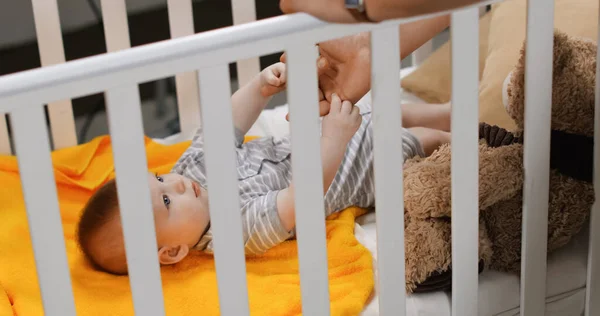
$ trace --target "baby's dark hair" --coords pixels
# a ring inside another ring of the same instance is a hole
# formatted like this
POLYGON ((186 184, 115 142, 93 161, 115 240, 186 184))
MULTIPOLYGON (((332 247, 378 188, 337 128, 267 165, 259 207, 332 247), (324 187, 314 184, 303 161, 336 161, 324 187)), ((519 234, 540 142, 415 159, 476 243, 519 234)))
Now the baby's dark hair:
POLYGON ((116 219, 119 220, 119 205, 116 181, 113 179, 106 183, 99 189, 95 192, 86 204, 84 208, 78 223, 76 236, 79 246, 87 260, 96 268, 102 271, 117 274, 122 274, 126 272, 111 269, 99 262, 98 253, 92 249, 93 245, 93 240, 97 234, 107 223, 116 219))

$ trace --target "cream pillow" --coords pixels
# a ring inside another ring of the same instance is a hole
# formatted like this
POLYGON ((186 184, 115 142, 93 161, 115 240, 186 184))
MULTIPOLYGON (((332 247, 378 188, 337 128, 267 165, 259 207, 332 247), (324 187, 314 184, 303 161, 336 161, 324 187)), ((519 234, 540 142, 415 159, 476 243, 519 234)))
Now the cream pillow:
MULTIPOLYGON (((403 78, 401 84, 403 89, 430 103, 442 103, 450 101, 451 93, 451 40, 449 40, 428 57, 422 64, 409 75, 403 78)), ((480 18, 479 31, 479 62, 480 78, 482 74, 488 50, 487 43, 488 33, 491 17, 489 12, 480 18)))

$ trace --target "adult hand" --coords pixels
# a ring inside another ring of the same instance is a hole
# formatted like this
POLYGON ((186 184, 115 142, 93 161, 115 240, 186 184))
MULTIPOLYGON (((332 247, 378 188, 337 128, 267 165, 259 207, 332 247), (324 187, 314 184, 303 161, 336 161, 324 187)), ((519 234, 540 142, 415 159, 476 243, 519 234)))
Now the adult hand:
POLYGON ((366 22, 368 21, 365 15, 355 12, 346 8, 343 0, 317 0, 313 1, 307 0, 280 0, 280 7, 283 12, 287 14, 291 13, 304 12, 324 21, 339 23, 347 23, 366 22))
MULTIPOLYGON (((318 67, 319 93, 320 102, 319 104, 321 117, 325 115, 329 112, 329 105, 332 99, 332 94, 335 93, 343 100, 347 100, 354 104, 367 93, 370 88, 371 59, 370 48, 370 38, 368 33, 363 33, 351 36, 329 41, 319 44, 319 50, 320 56, 317 63, 318 67)), ((279 60, 285 63, 287 59, 284 53, 279 60)))

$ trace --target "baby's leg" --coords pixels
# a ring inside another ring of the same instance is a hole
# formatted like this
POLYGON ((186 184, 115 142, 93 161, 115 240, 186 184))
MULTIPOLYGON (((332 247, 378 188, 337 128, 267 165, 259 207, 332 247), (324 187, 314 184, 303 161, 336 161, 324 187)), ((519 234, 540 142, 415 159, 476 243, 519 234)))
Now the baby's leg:
POLYGON ((451 134, 448 132, 440 130, 424 127, 415 127, 411 128, 408 128, 408 131, 416 137, 419 141, 426 156, 430 155, 443 144, 450 143, 451 139, 451 134))
POLYGON ((402 104, 402 123, 403 127, 408 128, 416 127, 417 126, 430 128, 448 132, 450 131, 451 115, 451 108, 450 103, 445 103, 443 104, 402 104))

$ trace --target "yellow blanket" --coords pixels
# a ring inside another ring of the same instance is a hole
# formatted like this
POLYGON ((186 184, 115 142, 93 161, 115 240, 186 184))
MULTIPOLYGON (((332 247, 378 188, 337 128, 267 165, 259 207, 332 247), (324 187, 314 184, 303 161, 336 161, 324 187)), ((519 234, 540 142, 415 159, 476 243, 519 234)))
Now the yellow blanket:
MULTIPOLYGON (((53 152, 52 156, 57 184, 60 207, 75 300, 77 315, 133 315, 133 308, 128 279, 95 271, 85 262, 74 241, 74 229, 82 207, 93 191, 106 180, 114 176, 111 146, 109 137, 99 137, 87 144, 53 152)), ((5 156, 0 158, 0 202, 0 312, 0 316, 10 315, 11 311, 16 315, 33 316, 43 314, 36 272, 16 159, 5 156)), ((332 315, 357 315, 363 308, 374 287, 371 254, 353 237, 354 218, 365 211, 357 208, 350 208, 327 219, 327 242, 332 315)), ((301 303, 296 242, 289 240, 261 256, 247 259, 247 274, 251 315, 301 315, 301 303)), ((178 265, 161 268, 166 311, 168 315, 218 315, 218 302, 214 262, 211 256, 195 252, 178 265)), ((168 146, 163 146, 146 138, 148 165, 152 172, 168 172, 177 159, 188 146, 189 142, 168 146)))

